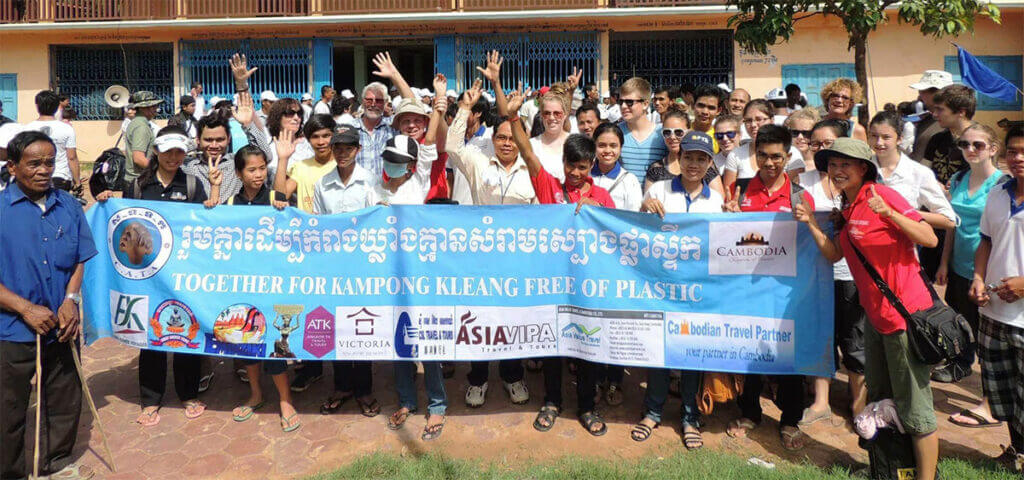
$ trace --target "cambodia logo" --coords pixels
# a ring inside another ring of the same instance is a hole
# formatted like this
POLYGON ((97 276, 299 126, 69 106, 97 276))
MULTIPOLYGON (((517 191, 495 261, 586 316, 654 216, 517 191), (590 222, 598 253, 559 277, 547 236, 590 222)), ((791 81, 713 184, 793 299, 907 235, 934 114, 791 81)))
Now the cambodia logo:
POLYGON ((170 226, 162 216, 153 210, 137 207, 133 207, 120 210, 113 215, 108 222, 108 231, 107 243, 111 261, 116 271, 122 276, 129 279, 140 280, 152 277, 167 263, 173 248, 173 238, 170 226))
POLYGON ((198 349, 199 345, 195 340, 200 330, 200 326, 193 312, 187 305, 180 301, 171 299, 163 302, 157 307, 150 321, 151 333, 150 342, 151 346, 165 346, 171 348, 179 348, 186 347, 192 349, 198 349))
POLYGON ((126 294, 110 289, 111 326, 113 334, 119 341, 138 348, 145 348, 148 343, 147 339, 148 331, 147 324, 149 296, 139 296, 126 294))
POLYGON ((244 356, 252 356, 261 357, 265 355, 266 347, 264 340, 267 328, 266 321, 264 314, 254 306, 249 304, 234 304, 221 311, 214 323, 213 334, 206 333, 206 342, 205 351, 209 353, 244 356))
POLYGON ((764 235, 756 232, 751 232, 741 237, 740 240, 735 242, 735 247, 721 246, 716 249, 716 254, 723 257, 737 256, 742 257, 781 256, 788 255, 785 246, 772 246, 769 241, 765 239, 764 235))
POLYGON ((595 327, 589 330, 586 326, 576 322, 571 322, 562 329, 562 338, 574 340, 586 346, 595 347, 600 347, 600 339, 597 335, 602 327, 595 327))
MULTIPOLYGON (((499 346, 515 344, 528 344, 548 342, 556 341, 555 333, 549 324, 503 325, 492 326, 488 325, 472 325, 478 320, 472 312, 468 312, 460 317, 461 324, 456 339, 456 344, 499 346)), ((600 330, 599 326, 593 333, 600 330)))
POLYGON ((797 239, 797 221, 781 221, 725 222, 709 223, 709 244, 708 273, 712 275, 761 275, 796 276, 797 239))

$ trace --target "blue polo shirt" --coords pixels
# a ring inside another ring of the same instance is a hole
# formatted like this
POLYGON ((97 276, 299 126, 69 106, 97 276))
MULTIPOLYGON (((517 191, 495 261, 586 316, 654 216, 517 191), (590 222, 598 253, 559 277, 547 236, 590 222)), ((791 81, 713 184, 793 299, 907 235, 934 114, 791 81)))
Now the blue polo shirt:
POLYGON ((618 125, 624 135, 624 142, 622 146, 620 159, 624 168, 639 179, 644 179, 649 166, 656 161, 661 160, 667 156, 668 151, 661 133, 661 125, 655 125, 654 129, 650 135, 640 143, 629 130, 626 122, 622 121, 618 125))
MULTIPOLYGON (((26 197, 17 184, 12 184, 0 193, 0 283, 17 295, 35 304, 46 307, 56 313, 66 296, 66 288, 77 265, 93 257, 97 252, 81 206, 71 195, 61 190, 51 188, 43 208, 26 197)), ((31 342, 35 340, 35 333, 16 313, 0 308, 0 341, 31 342)), ((48 342, 56 340, 56 328, 45 337, 48 342)))

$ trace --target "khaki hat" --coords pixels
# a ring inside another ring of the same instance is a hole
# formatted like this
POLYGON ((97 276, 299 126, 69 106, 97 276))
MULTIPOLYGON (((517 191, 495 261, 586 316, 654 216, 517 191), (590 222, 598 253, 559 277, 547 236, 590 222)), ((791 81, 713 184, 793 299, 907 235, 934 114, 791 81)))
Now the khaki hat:
POLYGON ((829 158, 836 156, 863 161, 869 166, 868 171, 865 176, 865 180, 876 181, 878 168, 873 152, 866 142, 861 140, 848 137, 842 137, 836 139, 831 147, 817 152, 814 156, 815 167, 821 172, 827 172, 829 158))
POLYGON ((151 91, 146 91, 138 91, 131 95, 130 100, 130 105, 134 108, 141 108, 159 105, 165 102, 164 100, 151 91))
POLYGON ((429 116, 430 109, 417 99, 402 98, 399 103, 393 118, 393 125, 397 127, 401 116, 407 114, 415 114, 425 116, 429 116))
POLYGON ((926 70, 923 74, 920 80, 916 83, 909 85, 909 88, 919 91, 933 89, 940 89, 953 84, 953 77, 950 72, 938 70, 926 70))

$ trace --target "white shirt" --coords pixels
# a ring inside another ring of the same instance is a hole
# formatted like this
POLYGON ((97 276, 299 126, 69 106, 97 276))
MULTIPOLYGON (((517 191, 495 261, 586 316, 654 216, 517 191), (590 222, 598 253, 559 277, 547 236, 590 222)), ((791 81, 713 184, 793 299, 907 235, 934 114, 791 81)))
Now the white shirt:
MULTIPOLYGON (((1010 195, 1016 195, 1015 189, 1016 181, 1011 180, 995 187, 990 191, 981 220, 980 229, 982 235, 990 238, 992 246, 984 283, 1000 285, 1003 278, 1009 277, 1024 276, 1024 210, 1011 214, 1010 195)), ((1024 328, 1024 300, 1018 300, 1013 303, 1007 303, 992 293, 990 302, 979 309, 980 313, 997 321, 1019 328, 1024 328)))
POLYGON ((15 122, 11 122, 0 126, 0 148, 6 149, 11 140, 19 133, 26 130, 25 126, 22 125, 15 122))
POLYGON ((313 214, 330 214, 351 212, 378 204, 377 187, 380 181, 375 178, 364 168, 356 164, 347 185, 342 182, 337 168, 323 176, 314 187, 313 208, 313 214))
POLYGON ((347 112, 335 117, 335 121, 337 125, 345 125, 350 126, 354 128, 358 128, 359 121, 355 117, 347 112))
POLYGON ((926 208, 929 212, 941 214, 958 225, 959 221, 941 185, 936 178, 934 172, 930 169, 901 153, 899 162, 889 178, 885 178, 880 168, 879 171, 879 183, 888 186, 899 193, 912 206, 916 209, 926 208))
POLYGON ((393 193, 382 183, 376 184, 376 192, 381 201, 394 205, 418 205, 424 203, 430 187, 431 166, 438 156, 436 145, 430 144, 420 144, 418 150, 416 171, 393 193))
POLYGON ((197 118, 202 118, 204 114, 205 108, 205 99, 202 95, 198 95, 193 97, 196 103, 196 109, 193 115, 197 118))
POLYGON ((655 198, 661 202, 666 213, 722 213, 722 207, 724 200, 722 195, 709 187, 707 183, 703 184, 702 190, 695 198, 691 198, 684 188, 678 176, 670 180, 664 180, 653 183, 644 195, 645 199, 655 198))
POLYGON ((626 170, 621 165, 617 164, 606 174, 600 174, 596 166, 591 175, 595 185, 608 191, 617 209, 632 211, 639 211, 643 198, 640 184, 636 176, 626 170))
POLYGON ((661 118, 661 114, 655 110, 651 110, 647 115, 648 120, 649 119, 651 123, 656 124, 660 124, 662 123, 661 118))
POLYGON ((527 131, 532 126, 536 115, 539 113, 539 109, 536 99, 532 101, 524 102, 519 111, 519 116, 525 120, 527 131))
MULTIPOLYGON (((314 157, 315 153, 307 140, 303 136, 300 141, 296 146, 294 153, 288 159, 286 172, 294 165, 306 159, 314 157)), ((268 170, 268 177, 272 185, 279 159, 276 148, 276 138, 272 142, 270 151, 271 157, 270 161, 267 166, 268 170)))
POLYGON ((306 103, 301 103, 300 105, 303 111, 303 123, 308 122, 309 118, 311 115, 313 110, 311 106, 304 104, 306 103))
POLYGON ((72 180, 72 173, 68 162, 67 149, 76 148, 76 138, 74 130, 70 125, 59 120, 52 120, 42 121, 36 120, 26 125, 24 130, 32 130, 39 131, 47 135, 54 141, 56 148, 54 178, 58 178, 66 180, 72 180))
MULTIPOLYGON (((749 141, 740 145, 730 152, 725 163, 723 173, 724 175, 724 170, 730 170, 737 173, 737 179, 742 179, 753 178, 757 172, 757 168, 751 165, 751 159, 753 155, 754 141, 749 141)), ((785 171, 790 172, 804 168, 806 166, 802 158, 802 154, 795 147, 791 146, 789 151, 790 155, 790 159, 785 171)))
POLYGON ((322 100, 316 103, 313 109, 313 114, 323 114, 330 115, 330 106, 322 100))
POLYGON ((265 109, 261 109, 257 111, 256 110, 256 114, 263 124, 265 126, 267 125, 268 111, 265 109))
POLYGON ((724 173, 725 166, 727 162, 729 153, 721 151, 712 157, 713 162, 718 170, 720 175, 724 173))
POLYGON ((618 123, 621 119, 621 111, 620 107, 616 104, 608 105, 602 103, 598 105, 598 109, 601 114, 601 118, 611 123, 618 123))
POLYGON ((472 196, 472 204, 477 205, 531 204, 537 203, 535 193, 526 163, 518 156, 511 168, 506 170, 494 155, 486 156, 477 147, 463 143, 468 111, 460 109, 449 129, 446 144, 449 163, 459 172, 464 175, 472 196))
POLYGON ((563 163, 563 149, 564 141, 555 144, 551 150, 542 144, 541 136, 530 138, 530 143, 534 154, 536 155, 544 169, 550 174, 561 182, 565 182, 565 175, 563 163))
POLYGON ((482 126, 482 130, 478 126, 478 130, 473 137, 466 141, 466 144, 477 148, 487 157, 494 156, 493 135, 493 129, 490 127, 482 126))
MULTIPOLYGON (((827 182, 822 181, 821 172, 817 171, 811 171, 802 173, 798 177, 799 184, 812 196, 815 206, 815 211, 822 212, 831 212, 833 208, 841 208, 841 196, 837 196, 831 199, 825 189, 827 182)), ((844 258, 833 264, 834 280, 845 281, 853 281, 846 259, 844 258)))

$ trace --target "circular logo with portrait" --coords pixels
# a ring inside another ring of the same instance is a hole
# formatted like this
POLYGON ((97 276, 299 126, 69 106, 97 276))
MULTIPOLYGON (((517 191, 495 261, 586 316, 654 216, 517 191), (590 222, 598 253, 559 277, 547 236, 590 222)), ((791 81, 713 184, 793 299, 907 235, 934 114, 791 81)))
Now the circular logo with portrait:
POLYGON ((129 279, 140 280, 152 277, 167 263, 173 248, 173 240, 171 228, 164 218, 156 212, 149 209, 138 207, 130 207, 118 211, 109 219, 107 242, 111 260, 116 271, 122 276, 129 279))

